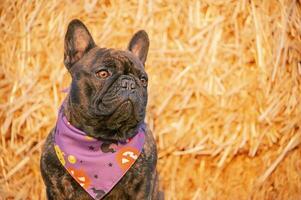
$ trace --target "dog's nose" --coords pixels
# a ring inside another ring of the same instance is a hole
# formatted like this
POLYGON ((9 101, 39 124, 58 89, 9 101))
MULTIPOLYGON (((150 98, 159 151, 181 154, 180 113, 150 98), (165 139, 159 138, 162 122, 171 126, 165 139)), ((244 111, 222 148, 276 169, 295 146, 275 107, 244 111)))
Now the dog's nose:
POLYGON ((123 80, 122 78, 121 84, 122 88, 124 88, 128 90, 131 90, 136 88, 136 84, 135 81, 130 79, 124 78, 123 80))

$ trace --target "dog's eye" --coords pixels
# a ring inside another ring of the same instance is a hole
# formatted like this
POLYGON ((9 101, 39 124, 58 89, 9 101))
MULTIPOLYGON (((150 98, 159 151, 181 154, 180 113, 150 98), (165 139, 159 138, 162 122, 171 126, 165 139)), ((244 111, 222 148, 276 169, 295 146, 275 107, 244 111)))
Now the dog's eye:
POLYGON ((147 82, 146 78, 142 77, 140 80, 143 86, 146 87, 147 86, 147 82))
POLYGON ((97 72, 96 71, 96 75, 100 78, 106 78, 111 74, 106 70, 101 70, 97 72))

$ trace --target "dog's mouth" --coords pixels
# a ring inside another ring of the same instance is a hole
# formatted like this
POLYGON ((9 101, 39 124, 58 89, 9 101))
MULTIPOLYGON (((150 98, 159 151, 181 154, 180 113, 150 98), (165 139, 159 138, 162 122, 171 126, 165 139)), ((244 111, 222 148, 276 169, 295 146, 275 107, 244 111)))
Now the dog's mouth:
POLYGON ((119 105, 112 114, 107 121, 107 126, 114 130, 115 128, 115 130, 119 128, 126 122, 135 116, 133 115, 134 110, 132 102, 130 100, 126 100, 119 105))
POLYGON ((136 128, 139 123, 139 119, 136 118, 134 113, 135 111, 134 105, 132 101, 128 99, 119 104, 112 114, 106 118, 104 125, 105 131, 107 133, 103 135, 98 138, 113 140, 120 141, 124 141, 129 138, 133 136, 135 133, 136 128))

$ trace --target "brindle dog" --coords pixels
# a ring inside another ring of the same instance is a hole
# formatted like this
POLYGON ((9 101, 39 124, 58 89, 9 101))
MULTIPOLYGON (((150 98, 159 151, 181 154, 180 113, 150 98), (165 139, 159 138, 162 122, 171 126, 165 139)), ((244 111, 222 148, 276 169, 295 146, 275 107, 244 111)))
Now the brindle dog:
MULTIPOLYGON (((147 56, 149 45, 149 41, 147 33, 142 30, 137 32, 132 38, 129 43, 127 51, 124 51, 97 47, 85 25, 80 20, 73 20, 69 24, 65 39, 64 63, 72 77, 72 82, 66 100, 63 112, 70 123, 90 136, 106 141, 110 144, 125 140, 134 136, 139 123, 144 122, 147 99, 147 87, 148 77, 145 71, 144 66, 147 56)), ((134 164, 120 181, 103 199, 160 199, 164 197, 158 190, 158 177, 156 169, 157 153, 155 141, 150 130, 146 127, 146 137, 144 146, 141 154, 134 164)), ((52 130, 45 143, 41 158, 41 171, 44 182, 46 186, 47 196, 48 200, 65 200, 70 199, 87 200, 92 198, 68 173, 57 158, 54 148, 54 130, 52 130)), ((109 145, 102 147, 110 152, 109 145)))

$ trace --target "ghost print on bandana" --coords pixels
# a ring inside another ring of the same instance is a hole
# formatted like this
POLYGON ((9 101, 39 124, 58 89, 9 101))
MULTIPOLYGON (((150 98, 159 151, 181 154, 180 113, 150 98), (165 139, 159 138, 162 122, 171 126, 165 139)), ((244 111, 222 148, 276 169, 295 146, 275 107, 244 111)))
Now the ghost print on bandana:
POLYGON ((79 185, 95 199, 102 199, 120 180, 135 162, 141 153, 145 139, 145 124, 141 124, 138 128, 135 136, 124 143, 107 143, 88 136, 85 133, 71 125, 63 114, 61 106, 58 116, 55 133, 55 141, 54 148, 57 156, 60 162, 79 185))

